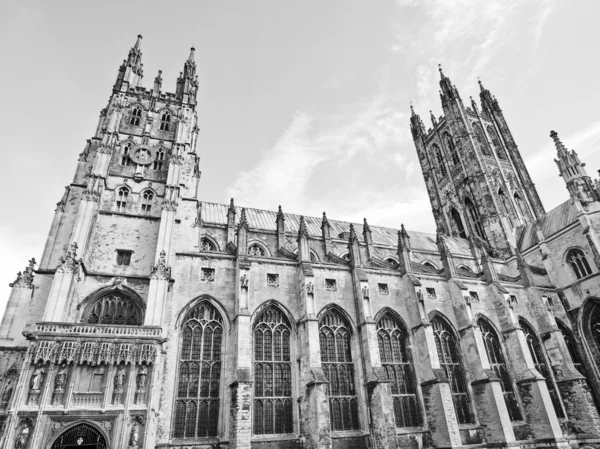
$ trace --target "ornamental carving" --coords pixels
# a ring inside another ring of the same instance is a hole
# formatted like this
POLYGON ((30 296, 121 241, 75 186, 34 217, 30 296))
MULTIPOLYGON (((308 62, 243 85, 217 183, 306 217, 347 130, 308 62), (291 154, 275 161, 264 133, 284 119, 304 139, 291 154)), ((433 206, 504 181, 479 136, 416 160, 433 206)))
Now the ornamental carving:
POLYGON ((38 365, 35 369, 32 375, 30 382, 30 387, 28 401, 28 405, 39 405, 39 399, 45 376, 45 370, 42 365, 38 365))
POLYGON ((114 379, 114 389, 112 401, 112 405, 120 405, 123 403, 122 400, 123 395, 127 376, 126 371, 124 365, 119 365, 116 373, 114 379))
POLYGON ((29 260, 29 265, 24 272, 17 272, 17 278, 14 282, 9 284, 9 287, 14 288, 33 288, 33 283, 34 275, 33 273, 36 262, 34 258, 29 260))
POLYGON ((57 373, 55 378, 52 405, 57 406, 63 404, 65 390, 68 374, 68 370, 67 366, 63 364, 59 369, 57 373))
POLYGON ((30 434, 32 432, 34 425, 33 419, 29 417, 25 417, 20 419, 17 430, 16 435, 14 447, 16 449, 26 449, 30 434))
POLYGON ((70 247, 67 251, 65 256, 60 257, 58 266, 55 272, 64 273, 70 273, 77 274, 79 271, 79 264, 80 260, 77 257, 77 242, 72 242, 70 247))
POLYGON ((171 268, 167 266, 166 261, 166 251, 162 250, 159 257, 158 263, 155 265, 153 264, 151 268, 151 279, 166 280, 170 279, 171 275, 171 268))
POLYGON ((147 383, 148 371, 146 366, 142 366, 137 376, 136 381, 136 386, 137 386, 135 394, 135 404, 143 404, 144 402, 146 390, 147 383))
POLYGON ((130 158, 134 163, 145 166, 151 164, 155 160, 156 156, 156 150, 146 145, 138 145, 131 150, 130 158))

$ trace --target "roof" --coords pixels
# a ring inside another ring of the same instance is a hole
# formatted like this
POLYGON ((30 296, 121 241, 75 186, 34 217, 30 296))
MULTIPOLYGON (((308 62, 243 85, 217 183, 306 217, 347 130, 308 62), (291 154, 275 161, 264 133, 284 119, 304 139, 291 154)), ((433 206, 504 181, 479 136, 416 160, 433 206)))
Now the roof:
MULTIPOLYGON (((250 208, 245 208, 249 228, 272 231, 276 231, 276 224, 277 212, 250 208)), ((202 202, 202 222, 227 225, 227 214, 229 206, 222 204, 202 202)), ((373 244, 397 248, 398 242, 398 229, 370 225, 373 244)), ((407 231, 409 235, 412 249, 423 251, 438 252, 435 234, 412 231, 407 231)), ((457 237, 446 237, 447 244, 452 254, 471 256, 468 240, 457 237)), ((309 236, 322 237, 321 227, 322 218, 304 216, 309 236)), ((328 219, 331 229, 331 236, 335 238, 345 232, 349 232, 351 222, 328 219)), ((294 234, 298 232, 300 215, 284 213, 286 232, 294 234)), ((359 240, 363 242, 363 223, 352 223, 359 240)), ((235 207, 237 218, 241 213, 241 207, 235 207)))
POLYGON ((569 199, 547 213, 533 223, 529 223, 525 226, 519 229, 517 239, 519 249, 523 251, 539 243, 539 241, 536 230, 536 224, 539 228, 546 239, 577 221, 577 210, 573 204, 573 200, 569 199))

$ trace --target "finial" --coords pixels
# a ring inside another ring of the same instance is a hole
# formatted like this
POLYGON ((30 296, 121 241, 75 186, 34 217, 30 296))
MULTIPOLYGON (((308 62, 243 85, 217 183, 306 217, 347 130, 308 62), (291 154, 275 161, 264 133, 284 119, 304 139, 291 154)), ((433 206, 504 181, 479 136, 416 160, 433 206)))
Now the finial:
POLYGON ((371 230, 366 218, 364 218, 363 221, 363 231, 366 232, 371 232, 371 230))
POLYGON ((143 38, 141 34, 138 34, 136 42, 134 46, 134 49, 139 49, 141 44, 141 41, 143 38))
POLYGON ((354 227, 352 223, 350 223, 349 234, 349 240, 352 241, 356 239, 356 233, 354 227))
POLYGON ((443 78, 444 80, 445 76, 443 72, 441 64, 438 64, 438 69, 442 80, 443 78))
POLYGON ((230 204, 228 209, 228 213, 233 213, 233 214, 237 213, 235 211, 234 200, 232 197, 230 200, 230 204))
POLYGON ((321 227, 323 228, 325 226, 330 226, 329 222, 326 215, 326 212, 323 212, 322 224, 321 227))
POLYGON ((242 208, 241 213, 239 225, 240 227, 247 226, 248 226, 247 218, 246 216, 246 212, 245 208, 242 208))
POLYGON ((277 217, 277 221, 282 220, 284 220, 284 216, 283 214, 281 205, 279 205, 278 208, 277 217))
POLYGON ((559 153, 567 151, 566 147, 564 145, 561 140, 560 140, 556 131, 552 130, 550 133, 550 136, 553 140, 554 141, 557 152, 559 153))
POLYGON ((304 216, 302 216, 300 217, 299 226, 298 237, 300 238, 308 234, 304 216))
POLYGON ((428 111, 430 112, 430 116, 431 120, 434 125, 436 124, 436 118, 432 111, 433 110, 428 111))
POLYGON ((415 116, 416 115, 414 110, 413 103, 411 100, 410 103, 411 116, 415 116))
POLYGON ((194 61, 194 56, 195 48, 193 45, 190 49, 190 54, 188 58, 189 61, 194 61))

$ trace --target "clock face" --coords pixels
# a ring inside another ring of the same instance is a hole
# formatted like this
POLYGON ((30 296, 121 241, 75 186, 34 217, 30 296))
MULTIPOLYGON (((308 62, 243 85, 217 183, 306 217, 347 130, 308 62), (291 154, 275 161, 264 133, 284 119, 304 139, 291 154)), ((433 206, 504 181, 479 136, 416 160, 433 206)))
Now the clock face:
POLYGON ((83 437, 79 437, 77 440, 77 445, 82 445, 84 441, 83 437))
POLYGON ((131 153, 130 157, 133 162, 139 165, 149 165, 155 160, 156 152, 154 149, 146 145, 140 145, 135 147, 131 153))

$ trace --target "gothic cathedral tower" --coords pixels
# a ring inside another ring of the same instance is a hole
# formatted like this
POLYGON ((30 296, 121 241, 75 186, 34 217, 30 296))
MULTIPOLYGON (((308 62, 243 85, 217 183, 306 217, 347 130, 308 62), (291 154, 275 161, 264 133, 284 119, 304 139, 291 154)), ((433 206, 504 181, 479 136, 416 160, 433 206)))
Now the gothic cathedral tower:
POLYGON ((425 180, 438 230, 447 235, 464 237, 498 254, 511 254, 515 245, 514 229, 540 217, 545 211, 501 110, 498 102, 480 82, 481 111, 471 98, 471 107, 465 107, 457 89, 445 75, 440 67, 440 93, 444 115, 439 120, 431 113, 432 128, 426 130, 421 118, 411 109, 411 129, 425 180))

